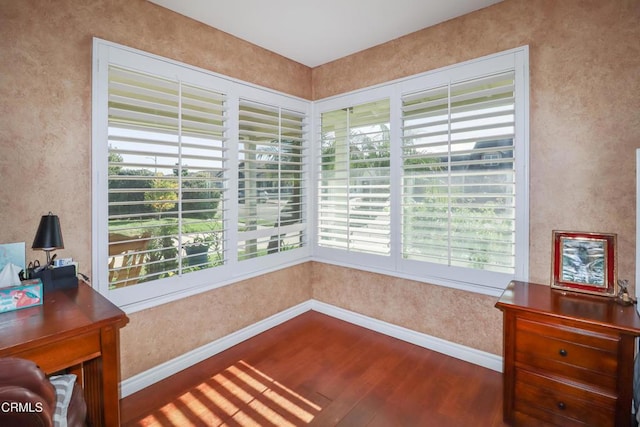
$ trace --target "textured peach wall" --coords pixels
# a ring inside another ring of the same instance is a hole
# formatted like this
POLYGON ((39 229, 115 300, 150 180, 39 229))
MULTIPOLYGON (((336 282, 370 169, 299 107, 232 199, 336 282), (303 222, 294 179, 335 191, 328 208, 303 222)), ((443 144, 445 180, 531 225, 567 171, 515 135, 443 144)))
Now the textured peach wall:
MULTIPOLYGON (((89 272, 91 265, 91 160, 91 102, 92 40, 94 36, 164 56, 247 81, 306 98, 311 97, 310 69, 268 51, 143 0, 58 0, 54 2, 38 0, 0 0, 0 141, 2 148, 0 159, 0 214, 3 219, 0 229, 0 242, 25 241, 31 243, 41 215, 51 210, 60 216, 66 247, 58 256, 74 256, 79 260, 83 271, 89 272)), ((28 257, 39 256, 28 249, 28 257)))
MULTIPOLYGON (((493 6, 313 69, 314 100, 524 45, 530 46, 530 280, 549 284, 551 253, 551 230, 557 229, 618 233, 619 277, 635 281, 635 151, 640 145, 640 0, 507 0, 493 6)), ((490 298, 474 295, 462 295, 449 289, 362 273, 357 274, 337 268, 316 266, 314 270, 314 298, 463 344, 500 354, 500 318, 490 298), (339 285, 328 278, 340 278, 339 285)))
POLYGON ((309 263, 300 265, 243 281, 211 291, 130 315, 130 323, 121 332, 122 377, 127 378, 174 358, 291 307, 308 300, 311 294, 309 275, 309 263))
MULTIPOLYGON (((61 216, 66 247, 59 255, 76 257, 87 272, 91 262, 91 190, 90 167, 91 129, 91 38, 95 36, 168 57, 305 98, 317 99, 529 43, 531 56, 531 237, 530 274, 532 281, 549 281, 550 233, 553 228, 618 232, 621 276, 632 279, 635 266, 635 180, 634 149, 640 145, 640 44, 640 0, 510 0, 312 70, 142 0, 59 0, 51 3, 40 0, 0 1, 0 242, 31 241, 40 216, 50 210, 61 216)), ((321 300, 417 330, 494 353, 500 354, 500 318, 491 298, 404 280, 317 264, 306 264, 131 315, 131 322, 122 332, 123 378, 127 378, 182 353, 313 296, 321 300)))
POLYGON ((444 288, 423 283, 321 263, 313 262, 311 266, 311 279, 314 299, 321 301, 416 331, 491 353, 500 354, 502 343, 501 313, 494 306, 496 298, 474 294, 459 290, 444 288))
POLYGON ((530 280, 548 282, 550 275, 551 230, 556 229, 613 232, 618 234, 620 277, 633 279, 635 272, 635 149, 640 147, 640 12, 640 0, 506 0, 501 3, 313 69, 314 100, 422 72, 523 45, 530 46, 530 179, 531 183, 530 236, 530 280))
MULTIPOLYGON (((308 99, 311 93, 311 72, 309 68, 142 0, 0 0, 0 205, 0 242, 26 241, 30 247, 41 215, 51 210, 60 216, 66 248, 58 252, 60 256, 72 256, 79 260, 82 271, 90 274, 91 262, 91 100, 92 40, 94 36, 157 54, 308 99)), ((297 268, 233 285, 175 303, 131 315, 131 322, 122 331, 122 365, 123 379, 309 298, 310 293, 297 268)), ((28 249, 27 258, 44 256, 28 249)))

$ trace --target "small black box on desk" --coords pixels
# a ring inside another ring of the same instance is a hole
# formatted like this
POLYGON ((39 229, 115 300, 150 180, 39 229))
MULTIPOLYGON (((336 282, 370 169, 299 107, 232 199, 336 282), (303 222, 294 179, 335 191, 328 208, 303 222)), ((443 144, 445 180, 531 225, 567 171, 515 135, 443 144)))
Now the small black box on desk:
POLYGON ((36 273, 31 273, 31 278, 40 278, 43 285, 43 293, 59 289, 77 288, 78 284, 76 269, 76 265, 67 265, 65 266, 50 268, 46 268, 36 273))

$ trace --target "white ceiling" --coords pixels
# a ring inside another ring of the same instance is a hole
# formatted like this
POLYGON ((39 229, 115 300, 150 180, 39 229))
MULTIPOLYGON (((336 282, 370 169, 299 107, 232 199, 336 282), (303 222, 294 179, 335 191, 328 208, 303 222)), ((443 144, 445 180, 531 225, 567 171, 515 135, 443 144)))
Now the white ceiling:
POLYGON ((503 0, 284 0, 148 0, 154 3, 199 21, 310 67, 314 67, 391 40, 416 31, 497 3, 503 0))

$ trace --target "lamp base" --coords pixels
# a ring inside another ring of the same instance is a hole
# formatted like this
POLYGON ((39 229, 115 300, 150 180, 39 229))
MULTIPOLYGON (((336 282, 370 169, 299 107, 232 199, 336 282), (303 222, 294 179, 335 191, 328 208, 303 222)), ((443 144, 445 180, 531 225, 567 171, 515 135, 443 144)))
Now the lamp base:
POLYGON ((65 266, 52 268, 46 268, 32 275, 32 278, 40 278, 43 284, 43 290, 45 293, 51 291, 59 289, 64 289, 77 288, 78 282, 77 274, 75 265, 69 265, 65 266))

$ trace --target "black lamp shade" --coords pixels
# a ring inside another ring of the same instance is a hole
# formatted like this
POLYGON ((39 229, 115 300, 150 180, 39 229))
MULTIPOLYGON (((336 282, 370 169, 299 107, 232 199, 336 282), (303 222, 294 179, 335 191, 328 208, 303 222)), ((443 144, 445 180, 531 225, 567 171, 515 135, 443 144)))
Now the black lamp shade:
POLYGON ((49 214, 42 216, 37 232, 32 245, 32 249, 41 249, 46 251, 64 248, 63 240, 61 232, 59 217, 49 212, 49 214))

